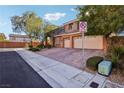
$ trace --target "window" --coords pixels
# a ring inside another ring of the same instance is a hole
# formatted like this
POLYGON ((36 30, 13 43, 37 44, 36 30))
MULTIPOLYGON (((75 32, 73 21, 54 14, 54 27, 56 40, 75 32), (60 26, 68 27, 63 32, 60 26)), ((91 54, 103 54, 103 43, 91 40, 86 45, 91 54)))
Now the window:
POLYGON ((69 30, 72 30, 73 26, 73 23, 69 24, 69 30))
POLYGON ((77 22, 77 30, 79 30, 79 22, 77 22))

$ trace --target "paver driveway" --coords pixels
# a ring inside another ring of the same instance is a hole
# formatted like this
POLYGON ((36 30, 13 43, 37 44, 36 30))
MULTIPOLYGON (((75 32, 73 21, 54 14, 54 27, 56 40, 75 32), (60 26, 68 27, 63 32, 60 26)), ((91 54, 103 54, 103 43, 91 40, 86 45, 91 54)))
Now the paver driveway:
POLYGON ((0 52, 0 87, 5 87, 5 88, 9 87, 20 88, 38 88, 43 87, 41 88, 46 87, 44 88, 52 87, 42 78, 27 64, 17 53, 13 51, 8 51, 10 52, 0 52))
POLYGON ((83 58, 82 55, 82 50, 80 49, 75 49, 61 48, 53 48, 49 49, 42 50, 39 52, 37 52, 38 54, 51 58, 60 62, 62 62, 69 65, 73 66, 80 69, 83 69, 85 66, 86 61, 89 57, 94 56, 103 56, 103 51, 99 50, 92 50, 94 49, 90 50, 85 50, 84 52, 85 56, 83 58))

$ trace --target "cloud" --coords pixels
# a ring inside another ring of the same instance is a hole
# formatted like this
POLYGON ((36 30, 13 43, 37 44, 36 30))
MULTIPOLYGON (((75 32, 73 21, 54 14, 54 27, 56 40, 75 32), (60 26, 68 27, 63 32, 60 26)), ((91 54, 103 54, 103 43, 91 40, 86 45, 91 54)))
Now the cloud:
POLYGON ((3 20, 2 19, 0 16, 0 27, 1 27, 5 26, 9 24, 10 23, 3 20))
POLYGON ((2 27, 8 24, 7 22, 0 21, 0 27, 2 27))
POLYGON ((55 13, 48 13, 44 15, 44 19, 50 21, 56 21, 60 19, 61 18, 66 16, 66 13, 63 13, 57 12, 55 13))
POLYGON ((77 11, 73 8, 69 9, 74 12, 77 11))

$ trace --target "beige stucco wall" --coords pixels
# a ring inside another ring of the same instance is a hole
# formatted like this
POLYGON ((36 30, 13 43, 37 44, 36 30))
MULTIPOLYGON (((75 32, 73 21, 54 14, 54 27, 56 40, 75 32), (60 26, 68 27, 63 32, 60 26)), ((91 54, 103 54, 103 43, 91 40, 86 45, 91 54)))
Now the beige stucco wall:
POLYGON ((84 48, 93 49, 103 49, 103 36, 86 36, 84 40, 84 48))
MULTIPOLYGON (((84 40, 84 44, 83 42, 84 45, 84 48, 87 49, 103 49, 103 36, 85 36, 84 40)), ((77 39, 74 39, 74 48, 82 48, 82 38, 81 37, 77 39)))

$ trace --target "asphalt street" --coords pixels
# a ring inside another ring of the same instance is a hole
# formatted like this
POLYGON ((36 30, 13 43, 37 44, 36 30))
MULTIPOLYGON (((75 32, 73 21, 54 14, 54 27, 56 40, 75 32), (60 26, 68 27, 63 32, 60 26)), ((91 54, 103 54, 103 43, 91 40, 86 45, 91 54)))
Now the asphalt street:
POLYGON ((0 87, 3 88, 50 88, 51 86, 41 77, 23 60, 15 51, 10 51, 8 52, 0 52, 0 87))

